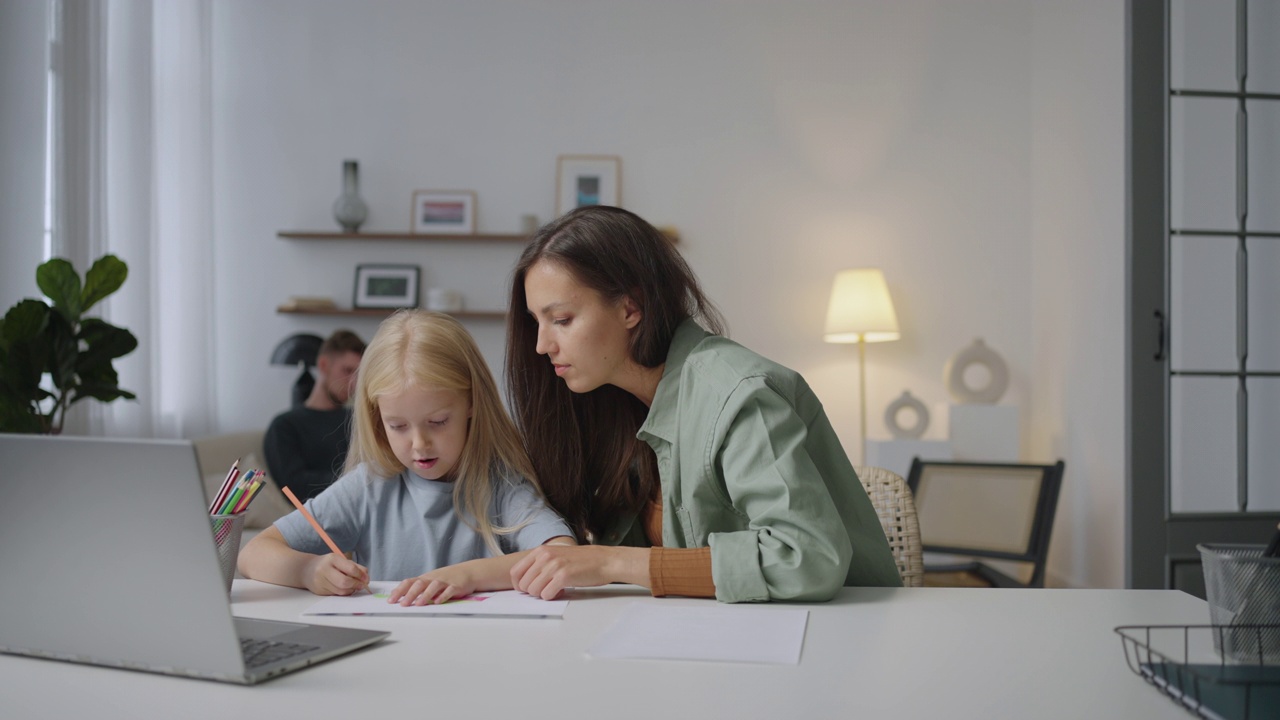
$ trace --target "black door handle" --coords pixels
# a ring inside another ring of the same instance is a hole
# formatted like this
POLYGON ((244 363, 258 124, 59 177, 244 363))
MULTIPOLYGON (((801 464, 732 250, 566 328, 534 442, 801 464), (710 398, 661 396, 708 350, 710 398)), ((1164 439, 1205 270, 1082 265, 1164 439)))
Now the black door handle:
POLYGON ((1162 362, 1165 358, 1165 353, 1166 335, 1164 318, 1162 311, 1157 309, 1153 312, 1157 327, 1157 339, 1156 350, 1154 354, 1154 360, 1162 362))

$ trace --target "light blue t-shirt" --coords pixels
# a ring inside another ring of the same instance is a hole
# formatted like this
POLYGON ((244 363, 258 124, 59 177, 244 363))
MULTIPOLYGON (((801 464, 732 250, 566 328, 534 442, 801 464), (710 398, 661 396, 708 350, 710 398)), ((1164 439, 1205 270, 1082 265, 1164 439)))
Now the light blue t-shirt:
MULTIPOLYGON (((425 480, 407 470, 389 478, 371 475, 364 463, 304 504, 341 550, 354 552, 353 559, 369 569, 371 580, 404 580, 448 565, 493 555, 481 536, 465 523, 454 510, 453 483, 425 480)), ((522 478, 494 478, 491 520, 496 525, 512 526, 528 520, 527 524, 514 533, 496 536, 505 553, 534 548, 557 536, 574 536, 563 520, 540 499, 529 482, 522 478)), ((292 549, 320 555, 331 551, 297 509, 274 523, 292 549)))

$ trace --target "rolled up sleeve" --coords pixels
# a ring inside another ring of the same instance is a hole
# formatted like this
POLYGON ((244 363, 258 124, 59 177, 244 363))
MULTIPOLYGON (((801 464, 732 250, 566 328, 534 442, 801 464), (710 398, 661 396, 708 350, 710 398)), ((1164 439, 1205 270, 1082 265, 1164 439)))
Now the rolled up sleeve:
POLYGON ((848 534, 820 471, 806 449, 807 426, 787 400, 768 386, 766 379, 745 378, 731 396, 709 447, 713 472, 722 478, 729 504, 748 521, 746 531, 711 533, 712 569, 718 599, 727 603, 776 600, 821 601, 832 599, 844 583, 853 554, 848 534))

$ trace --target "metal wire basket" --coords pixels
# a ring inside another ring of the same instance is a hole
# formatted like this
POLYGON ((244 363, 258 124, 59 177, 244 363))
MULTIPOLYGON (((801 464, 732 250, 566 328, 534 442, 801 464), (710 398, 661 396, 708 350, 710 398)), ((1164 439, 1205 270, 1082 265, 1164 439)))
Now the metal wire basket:
POLYGON ((231 591, 244 525, 246 514, 242 513, 230 515, 210 515, 211 524, 215 539, 220 566, 227 591, 231 591))
POLYGON ((1122 638, 1127 663, 1132 671, 1191 713, 1212 720, 1280 720, 1280 665, 1265 664, 1260 651, 1251 658, 1245 658, 1244 642, 1237 646, 1239 657, 1230 661, 1213 648, 1221 646, 1228 635, 1242 638, 1249 634, 1260 639, 1253 646, 1261 648, 1260 638, 1271 632, 1280 632, 1280 625, 1223 626, 1211 625, 1173 626, 1122 626, 1114 629, 1122 638))
POLYGON ((1263 662, 1280 664, 1280 629, 1258 633, 1235 629, 1244 626, 1280 624, 1280 558, 1263 557, 1263 545, 1217 544, 1200 544, 1196 546, 1200 553, 1204 572, 1211 624, 1230 627, 1227 631, 1214 635, 1215 649, 1226 656, 1247 662, 1260 657, 1263 662))

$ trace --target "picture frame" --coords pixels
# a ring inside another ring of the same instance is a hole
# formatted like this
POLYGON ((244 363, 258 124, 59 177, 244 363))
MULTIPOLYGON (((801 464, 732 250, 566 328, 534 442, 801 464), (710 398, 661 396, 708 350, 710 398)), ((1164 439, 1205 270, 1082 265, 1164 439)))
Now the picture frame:
POLYGON ((476 230, 476 195, 475 191, 453 190, 415 190, 412 195, 413 203, 410 229, 413 234, 438 235, 474 234, 476 230))
POLYGON ((621 206, 621 157, 609 155, 562 155, 557 158, 557 190, 556 211, 558 216, 578 207, 594 205, 621 206))
POLYGON ((361 264, 356 267, 353 307, 360 309, 385 309, 416 308, 419 304, 420 267, 412 265, 391 265, 361 264))

